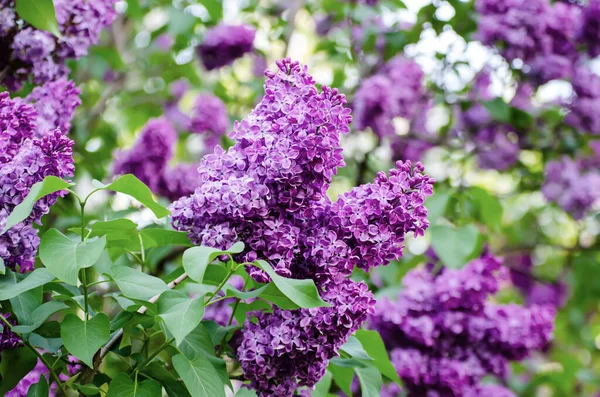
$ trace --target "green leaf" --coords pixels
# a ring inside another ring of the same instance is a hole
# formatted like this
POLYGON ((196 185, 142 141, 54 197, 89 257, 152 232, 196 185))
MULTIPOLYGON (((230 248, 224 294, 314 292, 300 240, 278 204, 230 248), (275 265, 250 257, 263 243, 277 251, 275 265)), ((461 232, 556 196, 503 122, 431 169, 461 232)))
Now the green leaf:
POLYGON ((286 310, 293 310, 301 307, 288 298, 285 294, 280 291, 274 283, 270 282, 265 286, 265 288, 260 295, 260 298, 274 304, 280 308, 286 310))
POLYGON ((92 238, 82 242, 75 241, 54 228, 44 234, 40 244, 39 253, 41 261, 52 274, 65 283, 76 286, 78 282, 79 269, 92 267, 99 259, 106 245, 106 237, 92 238))
POLYGON ((223 17, 223 6, 222 1, 216 0, 200 0, 200 2, 207 10, 209 14, 212 21, 216 22, 220 21, 223 17))
POLYGON ((356 368, 355 371, 359 379, 361 387, 361 397, 380 397, 382 385, 382 378, 381 374, 378 369, 374 366, 369 366, 364 368, 356 368))
POLYGON ((352 396, 352 392, 351 388, 352 382, 354 378, 354 369, 349 367, 341 367, 330 362, 328 369, 333 375, 333 379, 340 389, 349 396, 352 396))
POLYGON ((152 211, 157 218, 162 218, 170 214, 170 211, 155 201, 149 188, 137 178, 134 175, 128 174, 120 177, 110 184, 106 185, 96 180, 92 182, 96 188, 118 192, 131 196, 152 211))
POLYGON ((391 362, 384 344, 379 333, 375 331, 361 329, 356 332, 355 336, 362 344, 365 350, 373 360, 372 364, 386 377, 400 384, 401 382, 397 372, 391 362))
POLYGON ((145 249, 156 247, 161 247, 171 245, 190 247, 193 245, 187 236, 187 232, 183 232, 158 228, 147 228, 140 231, 145 249))
POLYGON ((350 336, 347 341, 340 349, 351 357, 356 359, 373 360, 365 350, 362 345, 360 341, 354 336, 350 336))
POLYGON ((36 288, 54 280, 55 278, 47 269, 39 268, 30 273, 26 278, 19 282, 17 282, 18 278, 16 273, 10 272, 0 278, 0 301, 8 300, 25 292, 36 288))
POLYGON ((4 275, 6 271, 6 267, 5 266, 4 261, 1 257, 0 259, 0 275, 4 275))
POLYGON ((321 380, 316 384, 314 389, 311 394, 312 397, 326 397, 330 389, 333 379, 333 375, 328 370, 321 380))
POLYGON ((271 283, 269 283, 251 291, 244 292, 238 290, 233 286, 231 284, 227 284, 222 288, 225 292, 226 296, 231 297, 236 297, 242 300, 246 300, 253 299, 262 295, 271 283))
POLYGON ((82 320, 74 314, 67 314, 61 324, 60 330, 64 345, 69 352, 90 367, 93 367, 93 358, 96 353, 108 340, 110 336, 110 322, 107 316, 103 313, 99 313, 89 321, 82 320))
POLYGON ((244 243, 238 242, 225 251, 209 247, 202 246, 190 248, 184 252, 182 260, 183 260, 183 265, 186 272, 191 279, 199 283, 203 282, 205 272, 209 264, 216 258, 221 255, 228 254, 237 254, 243 251, 244 247, 244 243))
POLYGON ((479 217, 484 223, 493 228, 500 226, 502 222, 503 212, 503 208, 497 198, 484 189, 477 187, 472 187, 468 189, 467 194, 471 196, 474 199, 479 217))
POLYGON ((279 276, 267 262, 259 260, 255 262, 255 265, 267 273, 275 285, 283 294, 300 307, 304 308, 325 307, 329 307, 330 305, 322 300, 312 279, 292 279, 279 276))
POLYGON ((49 388, 45 375, 41 374, 39 382, 30 386, 28 391, 27 392, 27 397, 48 397, 49 395, 49 388))
POLYGON ((2 353, 2 360, 0 360, 0 395, 3 396, 17 385, 23 377, 24 377, 36 366, 38 358, 32 350, 26 347, 19 347, 12 350, 4 350, 2 353))
POLYGON ((430 224, 434 225, 437 219, 444 216, 451 198, 455 190, 446 190, 440 191, 436 190, 433 195, 426 199, 425 205, 428 211, 428 219, 430 224))
POLYGON ((129 376, 125 373, 119 373, 111 382, 108 390, 107 397, 161 397, 162 393, 160 384, 153 380, 149 379, 139 382, 131 380, 129 376))
POLYGON ((480 234, 476 226, 472 224, 468 224, 459 228, 443 225, 435 225, 430 228, 432 245, 437 255, 439 256, 442 263, 451 268, 459 268, 466 264, 472 258, 477 255, 476 251, 479 245, 480 234))
POLYGON ((494 100, 482 102, 483 106, 489 111, 494 120, 507 123, 511 121, 511 111, 510 107, 506 104, 502 98, 495 98, 494 100))
MULTIPOLYGON (((45 196, 68 188, 74 185, 59 178, 54 176, 47 176, 44 180, 33 185, 25 199, 20 204, 16 206, 6 220, 6 225, 0 234, 4 234, 9 229, 24 220, 30 215, 34 205, 37 201, 45 196)), ((29 0, 28 2, 36 3, 38 0, 29 0)), ((39 0, 42 1, 48 1, 53 2, 50 0, 39 0)), ((19 1, 16 6, 18 7, 19 1)))
POLYGON ((58 37, 61 36, 58 26, 55 13, 54 5, 52 0, 16 0, 16 11, 21 18, 37 29, 48 31, 58 37))
POLYGON ((52 315, 61 310, 69 308, 68 306, 61 302, 57 301, 49 301, 36 308, 31 314, 31 321, 24 323, 19 322, 19 325, 13 327, 14 331, 20 334, 28 334, 34 331, 38 328, 52 315))
POLYGON ((204 313, 204 295, 198 297, 192 298, 180 291, 168 290, 161 294, 157 302, 159 315, 164 321, 166 326, 176 339, 177 346, 181 344, 184 338, 200 324, 204 313))
POLYGON ((180 351, 190 360, 194 360, 199 357, 208 356, 214 356, 216 359, 215 352, 215 347, 212 338, 206 329, 203 324, 199 324, 192 332, 188 334, 179 346, 180 351))
POLYGON ((200 357, 192 361, 188 360, 184 355, 180 354, 173 357, 173 366, 185 384, 192 397, 225 397, 225 388, 223 382, 216 370, 210 362, 204 358, 200 357))
POLYGON ((125 266, 117 265, 111 268, 112 276, 118 287, 125 296, 129 298, 144 300, 148 300, 152 297, 169 289, 166 283, 160 279, 149 275, 137 270, 125 266))
POLYGON ((31 315, 36 308, 42 304, 43 287, 41 286, 20 294, 15 297, 10 299, 12 311, 17 317, 19 324, 29 324, 31 321, 31 315))

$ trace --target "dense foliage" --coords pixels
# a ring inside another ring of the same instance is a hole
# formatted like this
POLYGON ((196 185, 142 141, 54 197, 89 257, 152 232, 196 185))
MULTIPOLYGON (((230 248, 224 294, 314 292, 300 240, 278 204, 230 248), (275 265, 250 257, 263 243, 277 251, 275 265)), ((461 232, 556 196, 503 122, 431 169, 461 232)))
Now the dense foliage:
POLYGON ((0 0, 0 395, 13 397, 86 396, 120 397, 331 396, 450 397, 593 396, 600 392, 600 346, 597 275, 600 268, 600 73, 600 0, 517 0, 292 0, 0 0))

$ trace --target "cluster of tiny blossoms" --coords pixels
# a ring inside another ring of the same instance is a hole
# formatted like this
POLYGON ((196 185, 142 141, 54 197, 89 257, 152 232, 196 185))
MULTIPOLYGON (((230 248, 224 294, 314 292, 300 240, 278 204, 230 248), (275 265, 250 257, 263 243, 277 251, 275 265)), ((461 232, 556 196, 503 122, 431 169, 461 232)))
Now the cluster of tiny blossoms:
POLYGON ((87 55, 88 47, 97 42, 102 29, 112 23, 116 15, 113 7, 116 0, 54 0, 58 29, 62 36, 57 37, 46 31, 36 29, 20 19, 15 10, 14 0, 0 0, 0 54, 0 84, 14 91, 19 90, 24 81, 39 84, 58 79, 67 75, 68 70, 64 63, 68 59, 77 59, 87 55))
POLYGON ((197 52, 204 66, 208 70, 214 70, 229 65, 238 58, 253 50, 253 44, 255 36, 255 30, 245 25, 231 25, 222 24, 210 29, 206 33, 203 41, 197 48, 197 52))
MULTIPOLYGON (((20 98, 10 99, 8 92, 0 93, 0 228, 4 228, 6 219, 16 205, 22 202, 32 186, 51 174, 63 178, 71 176, 74 170, 72 151, 73 142, 66 135, 67 131, 60 128, 68 128, 75 109, 79 105, 78 90, 72 83, 65 80, 60 80, 37 88, 24 100, 20 98)), ((24 221, 16 225, 0 236, 0 257, 10 269, 26 272, 33 268, 39 240, 37 233, 32 224, 39 221, 61 194, 60 192, 45 197, 37 202, 30 216, 24 221)))
MULTIPOLYGON (((420 235, 428 225, 423 201, 432 191, 432 179, 422 173, 422 166, 399 163, 389 176, 381 172, 373 183, 357 187, 332 203, 325 194, 337 168, 344 165, 339 144, 339 134, 349 132, 350 112, 345 106, 345 98, 334 89, 324 87, 320 93, 305 67, 288 59, 277 62, 278 71, 266 73, 265 96, 247 118, 236 123, 230 137, 237 141, 227 152, 218 147, 213 154, 204 157, 199 168, 201 183, 193 195, 181 199, 172 205, 173 227, 187 232, 194 243, 228 249, 235 241, 244 241, 247 249, 238 257, 240 261, 268 260, 280 275, 297 278, 312 278, 329 307, 287 311, 276 308, 270 313, 257 313, 245 322, 237 353, 245 375, 260 395, 291 396, 299 386, 313 387, 325 373, 328 362, 353 332, 365 321, 375 302, 366 285, 347 279, 355 265, 365 268, 382 265, 401 256, 404 237, 409 231, 420 235)), ((268 281, 266 274, 254 267, 248 267, 249 272, 256 281, 268 281)))
POLYGON ((200 134, 204 137, 206 147, 213 148, 219 144, 223 135, 225 135, 229 126, 229 120, 226 105, 216 96, 209 94, 199 94, 196 99, 190 119, 188 130, 193 133, 200 134))
POLYGON ((497 386, 487 386, 480 383, 483 376, 492 375, 504 380, 507 375, 509 361, 525 359, 531 352, 547 347, 553 332, 554 308, 550 306, 536 306, 524 307, 513 304, 501 305, 489 302, 487 298, 496 293, 499 288, 498 273, 501 269, 501 260, 487 253, 460 269, 442 269, 437 275, 432 271, 433 266, 408 272, 403 281, 404 287, 395 302, 387 299, 378 302, 375 313, 369 320, 371 325, 381 333, 387 348, 391 351, 391 359, 410 396, 452 397, 467 396, 515 396, 510 390, 497 386))
POLYGON ((534 265, 532 256, 528 253, 519 253, 505 258, 505 263, 510 263, 510 277, 513 285, 519 289, 523 295, 527 306, 536 305, 551 305, 558 308, 562 307, 565 303, 568 297, 569 292, 567 283, 563 281, 557 281, 553 282, 536 279, 533 274, 533 267, 534 265))
POLYGON ((353 108, 355 126, 359 131, 370 127, 378 137, 382 138, 396 135, 392 119, 402 117, 411 120, 419 113, 426 102, 425 88, 423 84, 424 73, 415 61, 400 56, 396 56, 386 64, 380 72, 362 82, 354 97, 353 108))
MULTIPOLYGON (((27 396, 31 386, 38 383, 43 376, 48 383, 52 382, 49 387, 48 393, 48 397, 53 397, 57 396, 58 385, 50 379, 49 371, 42 361, 38 359, 36 366, 26 375, 19 382, 16 386, 5 394, 4 397, 22 397, 27 396)), ((64 382, 68 381, 70 377, 76 374, 80 370, 81 366, 78 360, 73 356, 70 355, 67 357, 68 361, 67 368, 68 376, 65 372, 58 375, 60 380, 64 382)))
POLYGON ((170 199, 175 200, 185 195, 191 194, 199 182, 198 174, 196 170, 198 164, 180 164, 174 167, 169 167, 169 163, 173 156, 174 147, 177 140, 177 132, 166 118, 151 119, 144 127, 133 146, 128 150, 115 153, 116 160, 113 165, 113 173, 117 175, 122 174, 133 174, 150 188, 154 192, 170 199))

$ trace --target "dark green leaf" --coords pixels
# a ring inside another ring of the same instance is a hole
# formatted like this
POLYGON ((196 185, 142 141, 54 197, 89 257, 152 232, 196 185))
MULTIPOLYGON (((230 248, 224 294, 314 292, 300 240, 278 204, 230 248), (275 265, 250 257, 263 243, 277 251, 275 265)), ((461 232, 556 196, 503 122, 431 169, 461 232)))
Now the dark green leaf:
POLYGON ((119 373, 111 382, 108 390, 107 397, 161 397, 162 393, 160 384, 150 379, 139 382, 131 380, 129 376, 125 373, 119 373))
POLYGON ((76 286, 78 282, 79 270, 93 266, 99 259, 106 245, 106 237, 94 238, 89 239, 82 242, 74 240, 55 229, 51 229, 45 233, 41 241, 39 251, 40 258, 42 262, 51 273, 59 279, 68 284, 76 286))
POLYGON ((41 374, 40 377, 39 382, 30 386, 28 391, 27 392, 27 397, 48 397, 49 393, 49 388, 45 375, 41 374))
POLYGON ((238 242, 233 245, 229 250, 225 251, 203 246, 190 248, 183 253, 183 265, 186 272, 191 279, 199 283, 203 282, 205 272, 209 264, 216 258, 221 255, 228 254, 236 254, 242 252, 244 248, 244 243, 238 242))
MULTIPOLYGON (((54 176, 47 176, 44 180, 33 185, 28 194, 20 204, 16 206, 6 220, 6 225, 0 234, 4 234, 10 228, 24 220, 30 215, 34 205, 40 199, 45 196, 68 188, 74 185, 54 176)), ((38 0, 28 0, 28 2, 37 3, 38 0)), ((39 0, 42 1, 48 1, 52 4, 52 0, 39 0)))
POLYGON ((18 322, 20 324, 12 328, 18 333, 23 334, 28 334, 34 331, 38 328, 52 315, 61 310, 69 308, 68 306, 58 301, 49 301, 36 308, 30 315, 30 321, 24 323, 18 322))
POLYGON ((51 0, 16 0, 16 11, 21 18, 37 29, 48 31, 58 37, 60 37, 60 32, 58 28, 53 1, 51 0))
POLYGON ((20 294, 15 297, 10 299, 12 311, 17 317, 19 324, 30 324, 32 313, 42 303, 43 287, 41 286, 20 294))
POLYGON ((170 211, 155 201, 149 188, 137 178, 134 175, 128 174, 118 178, 113 182, 107 185, 105 185, 94 179, 93 184, 96 188, 119 192, 131 196, 152 211, 157 218, 162 218, 170 214, 170 211))
POLYGON ((93 358, 97 351, 108 341, 110 334, 110 322, 107 316, 103 313, 99 313, 89 321, 82 320, 74 314, 68 314, 61 323, 61 335, 64 345, 70 353, 90 367, 93 367, 93 358))
POLYGON ((175 245, 179 246, 190 247, 193 245, 187 236, 187 232, 182 232, 157 228, 142 229, 140 233, 141 234, 144 246, 145 249, 170 245, 175 245))
POLYGON ((506 104, 502 98, 497 98, 490 101, 486 101, 482 102, 483 106, 489 111, 494 120, 507 123, 510 122, 511 116, 511 111, 510 107, 506 104))
POLYGON ((354 378, 354 369, 349 367, 341 367, 330 362, 328 369, 333 375, 333 380, 344 393, 349 396, 352 396, 352 392, 351 388, 352 382, 354 378))
POLYGON ((256 266, 265 271, 269 276, 277 288, 288 298, 298 306, 304 308, 325 307, 329 307, 330 305, 322 300, 312 279, 292 279, 279 276, 267 262, 263 261, 255 261, 256 266))
POLYGON ((160 279, 149 275, 137 270, 124 266, 116 265, 111 268, 112 276, 118 287, 125 296, 129 298, 144 300, 148 300, 152 297, 169 289, 166 283, 160 279))
POLYGON ((163 319, 168 330, 172 333, 176 340, 177 345, 181 344, 184 338, 200 324, 204 313, 204 295, 193 298, 180 291, 168 290, 161 294, 157 302, 159 316, 163 319))
POLYGON ((179 354, 173 357, 173 365, 186 386, 192 397, 225 397, 225 387, 219 375, 216 370, 210 362, 202 357, 200 357, 192 361, 188 360, 184 355, 179 354))
POLYGON ((38 358, 36 354, 33 351, 26 347, 19 347, 12 350, 4 350, 2 353, 2 360, 0 360, 0 395, 4 396, 9 391, 15 387, 23 377, 24 377, 36 366, 38 358))

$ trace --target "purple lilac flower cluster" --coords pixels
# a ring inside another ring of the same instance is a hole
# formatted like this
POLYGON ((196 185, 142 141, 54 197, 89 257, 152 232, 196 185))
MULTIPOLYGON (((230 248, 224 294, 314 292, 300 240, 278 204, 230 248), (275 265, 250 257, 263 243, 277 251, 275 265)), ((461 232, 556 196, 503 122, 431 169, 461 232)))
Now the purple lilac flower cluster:
POLYGON ((203 135, 206 146, 212 148, 220 144, 222 136, 226 134, 229 124, 229 120, 226 105, 217 97, 210 94, 202 94, 197 96, 192 112, 188 129, 190 132, 203 135))
MULTIPOLYGON (((1 323, 2 327, 2 332, 0 332, 0 354, 5 350, 11 350, 17 347, 21 343, 21 339, 8 328, 8 327, 1 323)), ((11 313, 1 314, 11 325, 15 325, 17 323, 11 318, 11 313)))
POLYGON ((530 254, 517 254, 505 258, 505 263, 510 264, 510 277, 513 285, 519 289, 525 298, 525 302, 527 306, 538 305, 550 305, 559 308, 565 304, 568 297, 568 286, 564 281, 548 282, 536 279, 533 275, 533 260, 530 254))
POLYGON ((559 205, 563 210, 567 212, 575 219, 579 219, 583 218, 600 196, 600 170, 599 172, 600 161, 589 161, 595 159, 587 158, 582 158, 572 159, 564 155, 562 158, 548 162, 545 168, 545 181, 542 187, 542 192, 546 199, 559 205))
POLYGON ((203 41, 197 48, 197 52, 204 66, 208 70, 214 70, 232 64, 236 59, 241 57, 247 53, 252 52, 255 35, 255 30, 249 26, 243 25, 231 25, 222 24, 210 29, 206 33, 203 41))
POLYGON ((3 55, 0 61, 0 71, 4 72, 0 78, 0 83, 13 91, 19 90, 24 82, 30 81, 36 84, 40 84, 58 79, 67 75, 68 70, 64 63, 68 59, 77 59, 87 55, 88 47, 96 43, 103 28, 109 25, 117 17, 113 7, 116 0, 99 0, 95 1, 79 0, 54 0, 57 21, 61 37, 56 37, 46 31, 36 29, 20 19, 16 13, 13 0, 0 0, 0 51, 3 55))
POLYGON ((173 152, 177 137, 177 133, 171 124, 165 118, 151 119, 144 127, 132 148, 127 151, 120 151, 115 153, 115 161, 113 165, 113 174, 117 175, 124 174, 133 174, 150 188, 154 192, 174 201, 181 197, 192 193, 199 182, 199 177, 196 169, 198 164, 180 164, 174 167, 169 167, 169 163, 173 156, 173 152))
POLYGON ((395 302, 387 299, 378 302, 375 313, 369 320, 372 327, 378 330, 391 353, 391 359, 410 396, 465 396, 494 395, 515 396, 511 391, 498 387, 484 386, 480 382, 484 376, 491 375, 504 379, 507 374, 509 361, 525 359, 532 351, 544 348, 550 342, 553 332, 554 308, 549 306, 532 306, 527 308, 513 304, 501 305, 488 302, 487 298, 499 290, 499 272, 502 268, 500 260, 492 255, 485 254, 460 269, 442 269, 437 275, 432 272, 433 266, 408 272, 403 281, 404 287, 395 302), (480 394, 482 389, 487 390, 495 394, 480 394))
POLYGON ((353 109, 356 127, 359 131, 370 127, 379 138, 394 136, 395 132, 393 121, 394 117, 401 117, 411 120, 420 112, 427 102, 423 81, 424 73, 415 61, 397 55, 385 65, 380 72, 362 82, 354 97, 353 109))
POLYGON ((553 79, 570 77, 573 71, 573 66, 578 59, 577 42, 578 30, 581 23, 581 16, 580 7, 562 2, 552 4, 547 0, 538 0, 526 2, 515 0, 477 0, 476 7, 481 16, 479 24, 479 37, 483 43, 492 46, 500 43, 501 53, 510 61, 520 59, 531 67, 531 77, 537 84, 542 84, 553 79))
POLYGON ((600 116, 597 111, 600 104, 600 77, 584 67, 578 68, 572 79, 572 85, 576 96, 571 105, 570 112, 565 119, 567 123, 581 131, 596 135, 600 135, 600 116))
MULTIPOLYGON (((226 152, 218 146, 213 154, 204 157, 199 168, 201 183, 192 196, 183 198, 172 205, 173 227, 188 232, 193 243, 228 249, 236 241, 244 241, 247 249, 237 258, 241 261, 268 260, 280 275, 297 278, 313 278, 323 297, 332 307, 287 311, 276 308, 272 313, 257 313, 245 323, 238 349, 238 359, 246 376, 260 395, 291 396, 299 386, 313 387, 325 373, 327 363, 372 310, 374 300, 366 285, 346 279, 355 265, 365 268, 382 265, 402 255, 402 243, 407 232, 419 234, 427 227, 424 197, 432 193, 432 179, 422 173, 422 166, 399 163, 389 176, 381 172, 373 183, 356 188, 333 203, 324 194, 337 168, 344 165, 339 144, 339 135, 349 131, 350 111, 345 106, 345 98, 334 89, 324 87, 320 93, 306 67, 287 59, 277 62, 278 71, 266 73, 265 96, 247 118, 236 123, 230 135, 237 143, 226 152)), ((260 283, 269 278, 257 268, 249 267, 249 274, 260 283)))
MULTIPOLYGON (((58 126, 68 126, 77 102, 74 98, 77 89, 65 82, 57 82, 34 91, 28 100, 35 101, 35 105, 28 104, 20 98, 11 99, 7 92, 0 93, 0 228, 4 228, 8 216, 17 204, 22 202, 32 186, 51 174, 62 178, 72 176, 74 169, 72 154, 73 143, 58 126), (54 92, 55 97, 70 98, 66 101, 73 105, 69 108, 52 113, 51 108, 60 104, 56 103, 45 104, 48 97, 43 93, 50 89, 66 90, 54 92), (42 113, 39 117, 35 108, 42 109, 42 113)), ((24 221, 16 225, 0 236, 0 257, 10 269, 25 272, 33 268, 39 240, 32 223, 39 222, 42 216, 48 212, 50 207, 62 193, 58 192, 47 196, 37 202, 30 216, 24 221)))

